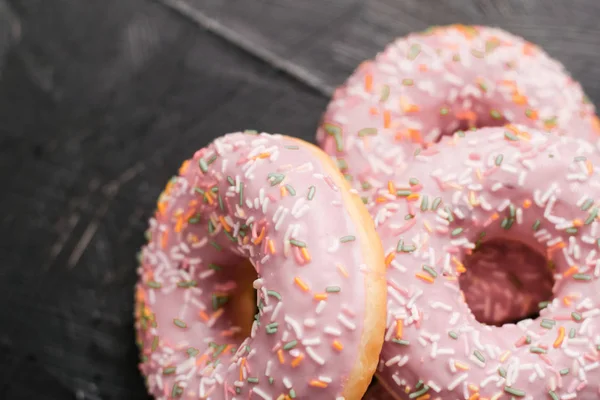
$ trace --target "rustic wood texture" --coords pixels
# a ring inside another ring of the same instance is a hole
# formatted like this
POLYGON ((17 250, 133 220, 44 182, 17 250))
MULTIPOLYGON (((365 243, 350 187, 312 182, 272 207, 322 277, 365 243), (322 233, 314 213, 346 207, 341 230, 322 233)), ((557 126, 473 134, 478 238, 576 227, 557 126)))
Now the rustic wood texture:
POLYGON ((161 188, 182 160, 220 134, 245 128, 286 133, 311 140, 329 94, 363 59, 372 56, 394 37, 435 24, 459 22, 498 25, 544 46, 553 56, 564 62, 595 102, 599 104, 600 40, 600 4, 595 0, 554 1, 550 0, 473 1, 457 0, 125 0, 0 0, 0 182, 2 186, 0 224, 0 399, 147 399, 136 365, 137 358, 132 325, 132 304, 137 252, 143 241, 143 231, 161 188))

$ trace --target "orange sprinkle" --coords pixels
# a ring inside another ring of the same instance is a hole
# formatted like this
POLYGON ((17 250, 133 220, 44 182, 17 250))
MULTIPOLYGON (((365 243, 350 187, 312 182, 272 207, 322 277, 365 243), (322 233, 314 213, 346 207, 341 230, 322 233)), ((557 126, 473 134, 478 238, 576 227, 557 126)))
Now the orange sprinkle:
POLYGON ((177 220, 176 224, 174 228, 175 232, 178 233, 183 229, 183 224, 184 220, 183 217, 179 217, 177 220))
POLYGON ((492 213, 491 219, 493 220, 497 220, 499 218, 499 214, 498 213, 494 213, 493 215, 492 213))
POLYGON ((281 197, 286 197, 288 192, 287 193, 287 188, 286 190, 285 186, 280 186, 280 193, 281 197))
POLYGON ((199 313, 199 315, 204 321, 208 321, 210 319, 208 315, 207 315, 205 311, 201 310, 199 313))
POLYGON ((537 120, 539 116, 538 112, 535 110, 530 110, 527 114, 528 119, 537 120))
POLYGON ((211 191, 206 191, 204 195, 204 196, 209 204, 211 205, 214 204, 214 200, 213 195, 211 191))
POLYGON ((342 343, 337 340, 334 340, 332 345, 336 350, 341 351, 343 350, 343 346, 342 343))
POLYGON ((311 257, 309 252, 307 248, 306 247, 302 247, 300 251, 303 258, 308 262, 312 261, 311 260, 311 257))
POLYGON ((563 300, 563 302, 566 306, 570 306, 572 302, 570 297, 568 296, 564 296, 562 300, 563 300))
POLYGON ((167 206, 168 206, 167 202, 162 201, 164 202, 158 202, 157 205, 157 209, 159 214, 164 215, 166 211, 167 206))
POLYGON ((376 199, 376 202, 379 203, 384 203, 388 201, 388 199, 382 196, 378 196, 376 199))
POLYGON ((264 238, 265 234, 265 227, 263 226, 260 233, 258 237, 254 239, 253 243, 256 245, 260 244, 264 238))
POLYGON ((410 129, 409 127, 408 131, 408 135, 413 142, 418 143, 423 143, 423 139, 421 133, 421 131, 417 129, 410 129))
POLYGON ((297 367, 302 361, 304 359, 304 355, 302 353, 296 357, 292 360, 291 365, 293 368, 297 367))
POLYGON ((455 367, 461 370, 467 371, 471 368, 469 366, 458 361, 455 361, 455 367))
POLYGON ((397 339, 401 339, 403 335, 403 320, 401 319, 397 319, 396 322, 396 337, 397 339))
POLYGON ((532 201, 529 199, 525 199, 523 202, 523 208, 527 209, 532 205, 532 201))
POLYGON ((279 362, 282 364, 286 363, 285 362, 284 355, 282 349, 279 349, 277 352, 279 362))
POLYGON ((270 250, 271 254, 275 254, 275 252, 276 252, 274 243, 270 238, 268 241, 269 252, 270 250))
POLYGON ((576 227, 580 227, 584 224, 583 223, 580 219, 574 219, 573 222, 573 226, 576 227))
POLYGON ((469 385, 468 383, 468 389, 473 392, 477 392, 479 391, 479 387, 474 384, 470 383, 469 385))
POLYGON ((475 121, 477 120, 477 116, 474 111, 466 110, 464 111, 458 112, 456 113, 456 117, 460 120, 475 121))
POLYGON ((562 242, 562 241, 558 243, 549 247, 547 250, 548 255, 551 255, 555 251, 563 248, 566 246, 564 242, 562 242))
POLYGON ((385 258, 385 263, 386 267, 389 267, 391 263, 395 258, 396 255, 395 252, 391 251, 393 252, 388 253, 386 257, 385 258))
POLYGON ((310 386, 322 388, 327 388, 327 383, 317 380, 311 380, 309 384, 310 386))
POLYGON ((592 118, 592 124, 595 131, 600 132, 600 119, 599 117, 594 115, 592 118))
POLYGON ((232 229, 226 221, 224 217, 222 216, 220 216, 218 217, 221 224, 227 232, 231 232, 231 228, 232 229))
POLYGON ((375 107, 370 107, 369 109, 369 113, 372 115, 377 115, 379 114, 379 110, 375 107))
POLYGON ((201 354, 203 355, 198 358, 197 358, 196 362, 196 366, 201 366, 208 358, 208 354, 204 353, 206 354, 201 354))
POLYGON ((503 362, 510 356, 511 352, 510 351, 506 351, 501 355, 500 360, 502 362, 503 362))
POLYGON ((480 398, 480 394, 477 392, 473 393, 469 398, 469 400, 478 400, 480 398))
POLYGON ((344 277, 348 278, 349 275, 347 271, 343 265, 339 264, 337 264, 337 267, 340 272, 344 277))
POLYGON ((423 222, 424 226, 429 233, 433 232, 432 231, 432 229, 429 223, 427 222, 429 221, 425 221, 423 222))
POLYGON ((560 347, 563 342, 565 335, 565 329, 562 325, 561 327, 559 327, 558 337, 556 339, 553 344, 553 347, 556 348, 560 347))
POLYGON ((294 283, 298 286, 304 291, 307 292, 310 290, 309 287, 300 277, 296 276, 294 279, 294 283))
POLYGON ((314 295, 314 299, 317 300, 326 300, 328 297, 326 293, 318 293, 314 295))
POLYGON ((416 277, 421 279, 426 282, 431 283, 435 282, 434 281, 434 279, 430 276, 419 272, 415 274, 416 277))
POLYGON ((271 154, 268 152, 264 152, 260 153, 257 157, 257 158, 264 159, 270 157, 271 154))
POLYGON ((419 199, 420 197, 421 196, 417 193, 412 193, 406 197, 407 201, 414 201, 419 199))
POLYGON ((523 105, 527 104, 527 97, 515 91, 513 94, 512 99, 515 104, 519 105, 523 105))
POLYGON ((419 71, 421 72, 425 72, 429 69, 428 68, 426 64, 419 64, 418 67, 419 71))
POLYGON ((389 127, 390 129, 391 121, 391 114, 389 110, 385 110, 383 115, 384 121, 384 128, 388 129, 389 127))
POLYGON ((373 87, 373 77, 371 74, 367 74, 365 77, 365 89, 367 92, 371 92, 373 87))
POLYGON ((243 369, 245 365, 246 361, 246 358, 242 358, 240 365, 239 372, 239 380, 242 381, 243 381, 243 369))
POLYGON ((592 175, 594 171, 594 167, 591 161, 589 160, 586 161, 586 166, 588 174, 588 175, 592 175))
POLYGON ((189 165, 190 160, 185 160, 181 165, 179 169, 179 175, 183 175, 186 172, 189 165))
POLYGON ((431 398, 430 394, 425 394, 421 396, 420 395, 417 399, 416 397, 416 400, 427 400, 431 398))
POLYGON ((211 319, 213 320, 217 320, 224 312, 224 308, 220 308, 211 315, 211 319))
POLYGON ((388 192, 393 195, 394 194, 396 193, 396 190, 394 185, 392 181, 390 181, 392 180, 388 181, 388 192))
POLYGON ((571 266, 570 268, 563 273, 563 277, 567 278, 575 274, 579 271, 579 268, 576 266, 571 266))

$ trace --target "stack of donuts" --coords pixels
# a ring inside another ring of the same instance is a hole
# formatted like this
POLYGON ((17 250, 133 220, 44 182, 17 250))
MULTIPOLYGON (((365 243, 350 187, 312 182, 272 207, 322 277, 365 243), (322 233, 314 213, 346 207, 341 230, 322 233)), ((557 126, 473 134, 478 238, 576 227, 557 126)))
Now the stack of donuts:
POLYGON ((499 29, 476 26, 437 27, 396 40, 372 61, 364 62, 334 95, 317 130, 318 147, 284 135, 247 131, 223 135, 185 161, 160 196, 147 232, 148 242, 140 254, 139 280, 135 297, 136 332, 148 391, 156 399, 303 399, 488 400, 511 399, 600 399, 600 123, 579 84, 571 79, 560 64, 535 45, 499 29))

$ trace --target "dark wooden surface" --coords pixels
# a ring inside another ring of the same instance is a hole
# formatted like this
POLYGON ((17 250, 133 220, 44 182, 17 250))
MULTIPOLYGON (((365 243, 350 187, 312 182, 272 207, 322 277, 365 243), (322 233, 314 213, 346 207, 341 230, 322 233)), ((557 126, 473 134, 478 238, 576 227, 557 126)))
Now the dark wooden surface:
POLYGON ((596 0, 477 0, 87 0, 0 0, 0 391, 0 399, 146 399, 146 395, 136 367, 137 357, 132 326, 132 305, 136 252, 142 243, 145 226, 162 186, 184 158, 219 134, 246 128, 286 133, 311 140, 329 94, 363 59, 372 56, 394 37, 435 24, 460 22, 497 25, 538 43, 565 64, 596 104, 600 104, 600 3, 596 0))

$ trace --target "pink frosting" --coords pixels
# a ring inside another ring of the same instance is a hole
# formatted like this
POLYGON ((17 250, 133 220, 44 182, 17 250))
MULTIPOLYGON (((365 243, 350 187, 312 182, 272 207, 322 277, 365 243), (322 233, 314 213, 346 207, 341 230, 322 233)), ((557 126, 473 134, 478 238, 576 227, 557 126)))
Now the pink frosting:
POLYGON ((279 135, 236 133, 219 138, 182 165, 179 176, 173 178, 159 198, 156 216, 150 221, 149 242, 142 252, 136 301, 136 328, 143 359, 140 367, 146 379, 149 392, 157 399, 217 399, 340 398, 351 370, 357 362, 365 315, 365 266, 368 261, 362 251, 357 226, 343 205, 342 192, 333 183, 327 169, 311 149, 295 140, 279 135), (232 318, 236 311, 228 305, 238 286, 239 262, 250 259, 258 274, 253 286, 257 289, 259 310, 249 338, 238 337, 232 318))
POLYGON ((384 199, 372 205, 371 211, 387 256, 388 302, 387 330, 377 377, 401 399, 414 399, 428 394, 430 399, 597 399, 600 395, 600 285, 599 214, 600 182, 599 175, 600 155, 590 142, 564 136, 550 135, 520 125, 511 129, 496 127, 443 138, 440 144, 408 160, 410 167, 394 181, 396 193, 381 188, 377 195, 384 199), (540 311, 540 317, 498 327, 483 325, 474 318, 460 290, 458 281, 463 261, 483 236, 483 241, 515 240, 548 257, 554 275, 553 300, 540 311))
POLYGON ((324 115, 317 134, 317 139, 322 148, 336 159, 340 168, 353 182, 355 188, 364 192, 365 198, 377 188, 387 185, 389 180, 407 167, 406 158, 425 145, 438 140, 440 136, 475 127, 503 125, 508 122, 522 124, 545 131, 595 140, 600 130, 600 125, 594 113, 594 107, 586 98, 579 84, 570 78, 560 63, 552 59, 541 49, 519 37, 498 29, 487 27, 454 25, 445 27, 434 27, 425 32, 410 35, 399 39, 390 45, 372 61, 364 62, 335 94, 324 115))

